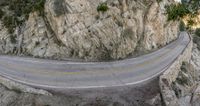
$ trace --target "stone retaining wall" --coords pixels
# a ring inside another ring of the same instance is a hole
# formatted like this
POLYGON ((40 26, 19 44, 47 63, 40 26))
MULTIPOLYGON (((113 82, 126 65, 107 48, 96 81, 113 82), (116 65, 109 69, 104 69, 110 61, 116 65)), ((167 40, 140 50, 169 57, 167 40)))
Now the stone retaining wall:
MULTIPOLYGON (((191 58, 193 45, 193 41, 191 40, 190 42, 183 53, 179 56, 165 72, 160 76, 159 83, 160 88, 162 97, 164 102, 166 106, 179 106, 178 102, 178 98, 177 100, 175 93, 172 89, 170 85, 175 81, 178 75, 181 70, 180 67, 181 67, 183 62, 187 62, 189 63, 191 58)), ((192 38, 191 36, 190 38, 192 38)))

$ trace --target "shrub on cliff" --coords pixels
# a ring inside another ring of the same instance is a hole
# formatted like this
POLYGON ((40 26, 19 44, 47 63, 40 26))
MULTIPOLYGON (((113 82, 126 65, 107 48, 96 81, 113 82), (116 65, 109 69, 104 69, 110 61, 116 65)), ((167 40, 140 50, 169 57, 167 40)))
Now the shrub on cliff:
POLYGON ((179 25, 179 30, 181 31, 185 31, 186 29, 186 28, 185 24, 182 20, 179 25))
POLYGON ((197 28, 195 31, 195 35, 199 36, 200 38, 200 28, 197 28))
POLYGON ((166 11, 168 16, 168 21, 174 20, 172 21, 179 20, 185 16, 186 15, 190 13, 191 12, 187 9, 186 5, 182 4, 171 4, 171 5, 166 7, 166 11))
POLYGON ((4 16, 2 16, 1 15, 2 14, 0 10, 0 19, 2 17, 4 18, 2 18, 2 20, 4 25, 8 30, 9 33, 13 33, 15 28, 18 26, 20 26, 24 21, 28 19, 30 13, 36 11, 39 13, 41 14, 39 15, 44 15, 44 8, 45 0, 10 0, 9 2, 4 5, 8 6, 8 10, 12 13, 10 14, 3 17, 4 16))
POLYGON ((192 17, 198 14, 198 12, 200 9, 200 4, 199 0, 188 0, 190 1, 186 0, 187 1, 183 0, 182 0, 182 4, 178 3, 180 4, 173 4, 166 6, 166 11, 168 15, 168 20, 178 20, 183 17, 187 15, 190 15, 188 16, 192 17))
POLYGON ((14 14, 18 16, 22 16, 24 15, 28 17, 29 13, 36 11, 40 12, 39 13, 43 12, 45 0, 33 0, 35 1, 31 0, 11 0, 9 4, 8 5, 10 10, 14 12, 14 14))
POLYGON ((102 3, 97 7, 97 11, 99 12, 102 11, 100 12, 105 12, 109 9, 106 3, 102 3))
POLYGON ((2 24, 3 22, 3 24, 7 29, 9 33, 13 33, 14 32, 15 24, 13 19, 14 18, 10 16, 7 16, 3 17, 2 24))

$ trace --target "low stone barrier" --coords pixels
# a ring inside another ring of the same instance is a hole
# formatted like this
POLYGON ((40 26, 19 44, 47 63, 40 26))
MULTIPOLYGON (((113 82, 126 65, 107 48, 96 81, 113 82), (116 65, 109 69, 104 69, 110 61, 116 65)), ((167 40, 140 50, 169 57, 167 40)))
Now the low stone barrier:
POLYGON ((178 102, 178 98, 177 100, 175 93, 172 89, 170 85, 175 81, 178 75, 181 70, 180 67, 181 67, 183 62, 190 62, 191 56, 192 55, 193 41, 191 40, 189 44, 188 44, 186 48, 181 55, 177 57, 177 58, 167 70, 160 76, 159 83, 160 88, 163 100, 166 106, 179 106, 178 102))

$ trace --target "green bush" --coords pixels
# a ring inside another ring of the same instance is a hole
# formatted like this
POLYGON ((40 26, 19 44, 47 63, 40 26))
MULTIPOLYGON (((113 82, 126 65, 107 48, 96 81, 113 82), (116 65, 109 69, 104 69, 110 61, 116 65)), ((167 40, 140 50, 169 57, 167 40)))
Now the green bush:
POLYGON ((15 25, 14 20, 12 16, 6 16, 2 19, 4 20, 2 21, 4 26, 6 27, 9 33, 13 33, 14 31, 15 25))
MULTIPOLYGON (((189 85, 189 83, 188 78, 182 75, 184 77, 178 77, 176 80, 178 84, 183 85, 189 85)), ((182 74, 182 73, 181 72, 181 74, 182 74)))
MULTIPOLYGON (((193 19, 195 17, 198 15, 200 8, 200 4, 199 0, 182 0, 182 4, 173 4, 166 6, 166 12, 168 16, 168 21, 174 20, 173 21, 182 19, 184 16, 188 16, 189 20, 188 18, 187 22, 188 23, 186 27, 187 29, 191 30, 191 28, 195 23, 193 19)), ((179 29, 182 30, 183 30, 183 26, 182 28, 179 29)))
POLYGON ((37 1, 33 7, 33 10, 31 11, 37 11, 41 14, 39 15, 44 15, 44 8, 45 0, 37 0, 38 2, 37 1))
POLYGON ((166 6, 166 10, 168 17, 168 21, 174 20, 172 21, 179 20, 181 18, 182 18, 186 15, 190 13, 190 11, 188 10, 186 5, 184 4, 172 4, 168 6, 166 6))
POLYGON ((186 28, 185 24, 182 20, 179 25, 179 30, 181 31, 185 31, 186 29, 186 28))
MULTIPOLYGON (((35 11, 39 12, 43 17, 44 13, 44 8, 45 0, 11 0, 6 4, 8 7, 8 9, 13 13, 6 16, 5 15, 3 19, 2 20, 4 25, 8 30, 9 33, 13 33, 13 32, 16 27, 21 25, 24 21, 28 19, 30 13, 35 11)), ((2 12, 0 10, 0 19, 1 17, 2 12)))
POLYGON ((102 3, 97 7, 97 11, 100 12, 100 11, 105 12, 109 9, 106 3, 102 3))
POLYGON ((194 25, 195 23, 192 19, 188 19, 190 20, 187 20, 188 24, 188 27, 190 27, 194 25))
POLYGON ((197 28, 195 31, 195 35, 199 36, 200 38, 200 28, 197 28))

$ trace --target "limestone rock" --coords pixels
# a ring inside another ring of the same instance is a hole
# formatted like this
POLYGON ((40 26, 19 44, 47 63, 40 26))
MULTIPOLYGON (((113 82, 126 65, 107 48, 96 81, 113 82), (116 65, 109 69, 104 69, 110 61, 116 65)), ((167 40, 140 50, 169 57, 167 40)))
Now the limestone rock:
MULTIPOLYGON (((102 1, 98 0, 94 1, 88 0, 63 0, 59 3, 55 0, 47 0, 45 7, 46 17, 50 24, 52 29, 55 33, 57 38, 70 50, 71 55, 81 58, 90 59, 117 59, 124 58, 133 53, 136 49, 136 47, 143 48, 147 50, 151 50, 153 48, 157 48, 166 44, 175 39, 176 39, 178 30, 178 22, 167 22, 163 11, 159 6, 164 4, 159 4, 154 1, 150 1, 146 4, 142 2, 133 1, 129 0, 118 0, 110 1, 106 0, 102 1), (109 9, 105 12, 98 12, 96 9, 98 5, 103 2, 107 3, 109 9), (137 42, 142 42, 141 44, 137 42)), ((162 2, 166 4, 166 2, 162 2)))
MULTIPOLYGON (((30 55, 35 57, 64 59, 65 58, 76 58, 96 61, 99 60, 122 59, 128 56, 136 54, 140 52, 146 51, 158 48, 165 45, 173 40, 177 38, 178 28, 178 22, 168 22, 166 18, 164 5, 174 2, 172 1, 163 1, 159 3, 157 1, 153 0, 134 1, 132 0, 85 0, 46 0, 44 11, 44 16, 40 16, 39 14, 35 12, 30 14, 28 20, 21 26, 17 27, 14 35, 11 34, 0 41, 3 47, 0 48, 1 53, 8 53, 22 55, 30 55), (97 7, 102 3, 106 3, 108 10, 103 12, 101 11, 97 11, 97 7), (16 42, 14 44, 9 42, 10 38, 12 42, 12 38, 16 38, 16 42)), ((1 30, 0 33, 1 36, 6 36, 5 32, 1 30)))

